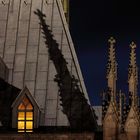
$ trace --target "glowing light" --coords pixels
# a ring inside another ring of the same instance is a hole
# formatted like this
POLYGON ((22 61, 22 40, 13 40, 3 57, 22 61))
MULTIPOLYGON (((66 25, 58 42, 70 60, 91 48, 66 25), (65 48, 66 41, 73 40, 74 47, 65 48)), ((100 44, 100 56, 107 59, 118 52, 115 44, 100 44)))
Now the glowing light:
POLYGON ((18 107, 18 132, 33 132, 33 107, 31 103, 30 102, 27 97, 24 97, 23 100, 18 107))
POLYGON ((33 120, 33 112, 26 112, 26 120, 33 120))
POLYGON ((27 121, 26 124, 26 129, 33 129, 33 122, 31 121, 27 121))
POLYGON ((18 121, 18 129, 25 129, 25 125, 24 121, 18 121))
POLYGON ((18 115, 18 120, 25 120, 25 112, 19 112, 18 115))

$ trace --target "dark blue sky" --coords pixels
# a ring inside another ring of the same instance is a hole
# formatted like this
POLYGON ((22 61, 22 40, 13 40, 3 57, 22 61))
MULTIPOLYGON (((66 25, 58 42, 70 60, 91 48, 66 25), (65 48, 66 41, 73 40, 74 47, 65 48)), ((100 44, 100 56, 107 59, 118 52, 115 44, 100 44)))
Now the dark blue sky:
POLYGON ((127 78, 128 71, 129 55, 130 50, 129 45, 133 40, 137 45, 137 63, 140 68, 140 11, 138 1, 134 0, 126 1, 122 2, 122 0, 107 0, 109 1, 103 0, 70 0, 70 27, 71 33, 79 60, 87 89, 89 94, 90 100, 93 105, 101 104, 101 99, 100 94, 106 87, 107 82, 106 79, 106 68, 108 52, 108 39, 110 36, 114 36, 117 42, 116 45, 116 56, 118 64, 118 79, 117 84, 118 90, 122 89, 127 95, 128 91, 127 78))

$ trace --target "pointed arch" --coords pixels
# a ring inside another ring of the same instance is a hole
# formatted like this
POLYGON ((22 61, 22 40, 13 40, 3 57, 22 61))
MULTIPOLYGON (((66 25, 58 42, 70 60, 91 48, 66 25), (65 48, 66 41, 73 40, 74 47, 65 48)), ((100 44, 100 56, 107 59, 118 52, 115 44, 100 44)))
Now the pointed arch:
POLYGON ((13 128, 17 128, 18 130, 18 132, 33 132, 33 129, 38 127, 39 111, 40 113, 39 107, 36 102, 35 100, 29 91, 27 87, 25 87, 20 93, 13 103, 12 106, 12 126, 13 128))
POLYGON ((33 132, 33 127, 34 121, 33 117, 34 115, 33 111, 34 111, 32 103, 30 102, 27 96, 25 96, 20 104, 19 104, 18 108, 17 112, 18 110, 18 125, 17 123, 18 127, 18 132, 33 132))

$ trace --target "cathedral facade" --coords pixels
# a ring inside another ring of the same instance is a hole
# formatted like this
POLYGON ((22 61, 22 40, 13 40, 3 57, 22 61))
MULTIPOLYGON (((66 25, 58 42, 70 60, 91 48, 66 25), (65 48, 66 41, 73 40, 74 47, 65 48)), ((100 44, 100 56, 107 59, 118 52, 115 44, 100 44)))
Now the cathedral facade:
POLYGON ((128 95, 127 95, 120 90, 119 93, 116 89, 117 77, 117 64, 115 56, 115 50, 114 46, 115 44, 115 40, 112 36, 109 40, 110 45, 109 52, 108 64, 107 73, 108 88, 103 94, 103 120, 103 139, 106 140, 138 140, 140 139, 139 134, 140 134, 139 130, 140 126, 140 116, 138 96, 137 90, 138 82, 138 68, 136 62, 136 55, 135 51, 136 47, 136 45, 133 41, 130 45, 131 50, 130 51, 130 60, 128 70, 128 87, 129 91, 128 95), (128 98, 125 97, 128 96, 128 98))
MULTIPOLYGON (((7 132, 17 132, 19 136, 23 136, 20 133, 31 133, 42 132, 44 133, 56 130, 56 132, 60 130, 68 130, 68 135, 62 137, 62 139, 67 139, 73 137, 81 138, 81 135, 71 136, 69 129, 75 132, 78 131, 88 131, 86 130, 94 131, 97 126, 95 114, 90 104, 88 96, 74 47, 68 27, 69 17, 69 0, 0 0, 0 134, 0 139, 7 139, 4 133, 7 132)), ((93 133, 89 133, 89 139, 94 138, 93 133)), ((82 133, 83 139, 88 139, 85 134, 82 133)), ((38 137, 30 136, 31 139, 39 139, 38 137)), ((40 139, 46 139, 47 139, 44 134, 40 139)), ((59 139, 60 136, 56 134, 56 139, 59 139)), ((14 134, 11 138, 12 139, 16 139, 14 134)), ((52 136, 47 135, 50 140, 52 136)), ((23 140, 27 138, 22 137, 23 140)))

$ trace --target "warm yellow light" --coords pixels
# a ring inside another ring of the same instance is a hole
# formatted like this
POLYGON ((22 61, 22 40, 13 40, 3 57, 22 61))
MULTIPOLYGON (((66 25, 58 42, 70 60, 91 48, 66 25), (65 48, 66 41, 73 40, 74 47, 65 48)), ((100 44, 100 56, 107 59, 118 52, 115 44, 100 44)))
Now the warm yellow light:
POLYGON ((33 120, 33 112, 26 112, 26 120, 33 120))
POLYGON ((67 21, 69 24, 69 0, 62 0, 62 3, 65 15, 67 21))
POLYGON ((22 103, 21 103, 18 108, 20 110, 25 110, 25 105, 22 103))
POLYGON ((22 101, 18 107, 18 132, 33 132, 33 107, 28 98, 26 97, 24 97, 22 101))
POLYGON ((26 121, 26 129, 33 129, 33 122, 31 121, 26 121))
POLYGON ((63 4, 64 12, 67 13, 68 11, 68 1, 67 0, 63 0, 63 4))
POLYGON ((24 121, 18 121, 18 129, 25 129, 25 125, 24 121))
POLYGON ((26 108, 28 110, 32 110, 33 108, 31 104, 29 103, 26 108))
POLYGON ((31 130, 26 130, 26 132, 34 132, 31 130))
POLYGON ((18 115, 18 120, 25 120, 25 112, 19 112, 18 115))
POLYGON ((18 130, 18 132, 25 132, 25 130, 18 130))
POLYGON ((25 106, 29 103, 30 103, 27 97, 24 97, 22 102, 23 102, 25 106))

